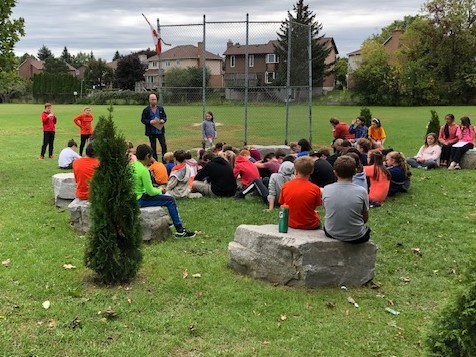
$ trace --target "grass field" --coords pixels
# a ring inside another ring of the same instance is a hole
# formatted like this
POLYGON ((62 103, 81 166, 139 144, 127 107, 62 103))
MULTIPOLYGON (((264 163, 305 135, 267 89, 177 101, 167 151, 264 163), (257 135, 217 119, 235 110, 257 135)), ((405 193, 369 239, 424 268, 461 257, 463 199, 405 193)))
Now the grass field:
MULTIPOLYGON (((376 282, 381 288, 307 290, 277 286, 238 275, 227 268, 227 246, 239 224, 277 223, 277 212, 266 212, 258 200, 204 199, 179 201, 179 210, 187 228, 200 231, 196 239, 143 246, 144 262, 137 278, 129 285, 108 287, 94 285, 91 272, 82 263, 85 239, 70 228, 66 211, 54 207, 51 176, 58 172, 56 160, 37 161, 42 137, 40 121, 41 105, 0 105, 0 260, 11 262, 0 266, 0 356, 102 356, 106 355, 135 356, 271 355, 314 356, 416 356, 424 354, 424 334, 432 317, 458 287, 463 269, 475 250, 476 204, 474 200, 474 171, 414 171, 410 193, 389 200, 380 208, 370 211, 370 225, 378 248, 376 282), (118 314, 115 319, 107 319, 100 312, 110 308, 118 314), (358 309, 346 302, 350 295, 361 305, 358 309), (385 313, 386 306, 402 312, 397 316, 385 313), (65 263, 73 264, 77 269, 64 270, 65 263), (45 310, 41 304, 47 300, 52 304, 45 310), (420 248, 421 255, 413 253, 412 248, 420 248), (202 278, 191 278, 193 273, 200 273, 202 278)), ((388 144, 408 155, 415 154, 422 142, 431 109, 436 109, 441 119, 449 112, 476 120, 476 107, 397 108, 371 107, 372 115, 381 118, 388 135, 388 144)), ((201 107, 168 107, 167 139, 171 150, 200 147, 201 107)), ((249 144, 283 144, 284 111, 281 107, 264 107, 249 108, 249 144)), ((359 113, 360 107, 313 107, 313 141, 315 146, 329 144, 331 137, 329 117, 336 116, 348 122, 359 113)), ((220 140, 239 146, 243 141, 243 109, 235 107, 211 107, 219 124, 220 140)), ((114 108, 114 117, 120 131, 136 144, 146 141, 140 121, 141 106, 119 106, 114 108)), ((79 140, 79 133, 71 118, 81 112, 81 106, 53 106, 58 119, 55 155, 71 136, 79 140)), ((290 141, 306 137, 307 109, 291 107, 290 141)), ((107 113, 106 106, 92 106, 96 118, 107 113)))

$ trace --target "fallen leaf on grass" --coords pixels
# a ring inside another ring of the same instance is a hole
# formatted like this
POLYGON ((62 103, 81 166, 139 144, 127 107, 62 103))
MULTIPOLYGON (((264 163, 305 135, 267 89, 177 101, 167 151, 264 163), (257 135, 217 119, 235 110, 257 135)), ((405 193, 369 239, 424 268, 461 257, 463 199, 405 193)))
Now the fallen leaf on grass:
POLYGON ((182 274, 183 279, 186 279, 187 278, 189 274, 187 269, 183 271, 182 274))
POLYGON ((68 263, 69 264, 65 264, 64 263, 63 268, 67 270, 76 269, 76 266, 73 265, 68 263))
POLYGON ((110 308, 107 309, 103 311, 99 311, 98 314, 103 315, 103 318, 105 318, 109 320, 113 319, 117 317, 117 313, 113 310, 110 308))
POLYGON ((400 280, 405 283, 408 283, 412 280, 408 277, 400 277, 400 280))
POLYGON ((280 314, 282 315, 280 317, 281 321, 285 321, 287 318, 288 317, 284 314, 280 314))
POLYGON ((266 340, 262 342, 264 346, 265 345, 269 345, 271 342, 267 340, 266 340))
POLYGON ((201 274, 200 273, 196 273, 191 276, 194 278, 201 278, 201 274))
POLYGON ((127 300, 130 305, 132 302, 132 301, 129 297, 127 300))
POLYGON ((11 262, 11 260, 9 259, 5 259, 7 260, 2 261, 2 265, 5 267, 9 267, 9 266, 11 262))
POLYGON ((359 308, 359 306, 353 298, 349 296, 347 299, 348 302, 354 306, 354 307, 359 308))
POLYGON ((196 330, 196 329, 195 325, 191 324, 193 325, 189 325, 189 333, 191 334, 195 334, 196 330))
POLYGON ((42 303, 42 307, 45 309, 49 309, 50 305, 51 305, 50 302, 51 301, 45 301, 42 303))
POLYGON ((55 320, 51 320, 49 321, 47 326, 50 328, 52 328, 56 327, 57 321, 55 320))
POLYGON ((421 257, 422 256, 421 249, 416 247, 415 248, 411 248, 411 251, 416 255, 421 257))

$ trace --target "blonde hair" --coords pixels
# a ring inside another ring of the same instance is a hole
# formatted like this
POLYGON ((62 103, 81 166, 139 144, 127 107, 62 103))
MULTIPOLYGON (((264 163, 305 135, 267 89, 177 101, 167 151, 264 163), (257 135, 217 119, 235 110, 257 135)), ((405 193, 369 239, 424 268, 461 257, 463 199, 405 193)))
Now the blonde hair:
POLYGON ((224 152, 224 157, 228 162, 231 166, 233 169, 235 165, 236 154, 231 150, 228 150, 224 152))
POLYGON ((395 151, 392 151, 386 155, 390 156, 394 161, 395 159, 396 164, 402 168, 404 172, 406 177, 412 176, 411 175, 411 174, 409 166, 406 161, 406 159, 403 153, 395 151))
POLYGON ((174 153, 172 152, 166 152, 163 156, 164 161, 169 162, 173 162, 174 160, 174 153))

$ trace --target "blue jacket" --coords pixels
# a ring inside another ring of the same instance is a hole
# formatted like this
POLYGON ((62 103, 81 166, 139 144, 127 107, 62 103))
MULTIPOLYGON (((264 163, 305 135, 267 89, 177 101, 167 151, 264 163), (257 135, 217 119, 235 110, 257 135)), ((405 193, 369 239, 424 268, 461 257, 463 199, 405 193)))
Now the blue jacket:
POLYGON ((165 134, 165 126, 160 130, 159 130, 149 123, 150 121, 156 118, 163 119, 166 123, 167 119, 166 114, 163 107, 157 106, 156 114, 152 112, 150 106, 148 106, 142 111, 141 121, 145 126, 145 135, 148 136, 154 135, 165 134))
POLYGON ((349 133, 355 135, 355 139, 363 138, 367 138, 368 136, 368 128, 365 126, 356 126, 352 124, 349 128, 349 133))

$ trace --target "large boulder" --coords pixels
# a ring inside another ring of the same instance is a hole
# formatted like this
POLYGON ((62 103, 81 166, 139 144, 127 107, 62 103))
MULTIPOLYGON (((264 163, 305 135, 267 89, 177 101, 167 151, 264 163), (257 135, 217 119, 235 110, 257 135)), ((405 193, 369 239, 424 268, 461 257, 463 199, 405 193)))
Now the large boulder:
MULTIPOLYGON (((169 226, 170 218, 166 212, 162 207, 146 207, 140 209, 140 220, 142 228, 142 236, 143 240, 148 242, 155 241, 163 241, 170 237, 171 233, 171 230, 169 226)), ((78 232, 83 233, 88 232, 90 227, 89 218, 89 209, 90 205, 89 201, 81 200, 77 198, 69 204, 68 209, 71 220, 71 224, 78 232)))
POLYGON ((229 243, 229 266, 240 273, 249 275, 254 278, 291 286, 303 286, 312 288, 327 286, 339 286, 360 287, 374 277, 377 248, 373 241, 354 245, 327 238, 322 230, 303 230, 289 229, 288 233, 278 233, 278 225, 241 225, 236 229, 234 240, 229 243))
POLYGON ((261 157, 263 157, 267 154, 271 152, 276 153, 276 152, 278 149, 283 150, 286 154, 290 154, 291 152, 289 146, 285 145, 272 145, 268 146, 258 145, 254 145, 255 148, 260 151, 261 155, 261 157))
POLYGON ((472 149, 468 151, 462 156, 460 164, 461 168, 466 169, 476 169, 476 149, 472 149))
POLYGON ((76 188, 76 184, 73 173, 59 173, 52 176, 52 181, 54 192, 55 205, 58 207, 66 207, 76 198, 75 193, 76 188))

